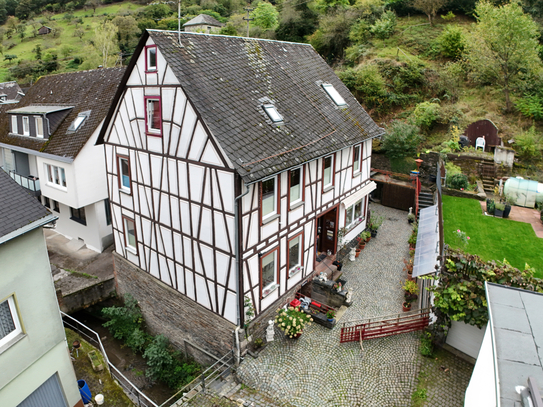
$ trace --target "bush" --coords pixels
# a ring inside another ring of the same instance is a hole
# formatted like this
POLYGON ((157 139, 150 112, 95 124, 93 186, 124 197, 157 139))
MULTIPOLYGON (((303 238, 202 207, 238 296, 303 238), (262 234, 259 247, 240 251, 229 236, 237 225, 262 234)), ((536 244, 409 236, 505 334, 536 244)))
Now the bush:
POLYGON ((380 39, 384 39, 388 38, 394 34, 395 29, 397 22, 396 14, 392 11, 386 11, 381 18, 376 21, 374 25, 371 26, 370 31, 375 37, 380 39))
POLYGON ((340 78, 349 89, 354 93, 358 100, 362 102, 366 108, 371 109, 383 104, 387 104, 387 94, 385 81, 381 75, 377 66, 372 64, 365 64, 355 69, 348 69, 338 74, 340 78))
POLYGON ((440 105, 434 102, 424 102, 417 104, 413 112, 416 125, 420 127, 426 129, 430 129, 439 117, 440 105))
POLYGON ((447 186, 454 189, 467 189, 469 184, 468 183, 468 177, 464 174, 455 174, 451 176, 449 181, 447 181, 447 186))
POLYGON ((401 158, 409 156, 413 156, 416 152, 419 145, 424 138, 420 136, 418 127, 401 121, 395 121, 387 128, 387 132, 383 137, 383 141, 382 146, 386 153, 387 157, 392 159, 401 158))
POLYGON ((422 355, 428 357, 432 357, 434 348, 433 347, 432 335, 429 331, 424 331, 421 335, 421 341, 419 350, 421 354, 422 355))
POLYGON ((518 135, 515 139, 516 141, 514 145, 516 151, 518 155, 518 158, 522 161, 535 161, 541 159, 541 154, 543 147, 543 141, 540 135, 536 133, 535 126, 532 126, 529 130, 525 132, 518 135))
MULTIPOLYGON (((128 293, 124 298, 125 302, 125 306, 119 307, 113 306, 102 309, 102 315, 110 320, 102 325, 112 333, 113 337, 127 342, 131 338, 135 330, 139 330, 143 321, 142 313, 137 304, 137 301, 128 293)), ((132 338, 134 344, 139 343, 135 338, 132 338)))
POLYGON ((462 29, 458 26, 447 25, 441 34, 437 39, 437 42, 442 56, 456 60, 461 58, 464 49, 466 44, 466 40, 464 35, 462 29))
POLYGON ((543 100, 539 96, 535 95, 525 95, 525 96, 517 100, 515 104, 517 109, 525 116, 537 120, 543 119, 543 100))

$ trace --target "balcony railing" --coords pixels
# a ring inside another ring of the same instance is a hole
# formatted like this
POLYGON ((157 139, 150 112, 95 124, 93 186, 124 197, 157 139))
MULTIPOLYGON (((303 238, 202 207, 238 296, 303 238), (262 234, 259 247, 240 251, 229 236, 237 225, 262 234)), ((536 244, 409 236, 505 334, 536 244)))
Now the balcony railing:
POLYGON ((40 195, 41 191, 39 178, 31 176, 27 177, 16 173, 15 171, 11 170, 6 171, 6 169, 2 167, 10 176, 13 179, 20 185, 24 188, 32 192, 37 196, 40 195))

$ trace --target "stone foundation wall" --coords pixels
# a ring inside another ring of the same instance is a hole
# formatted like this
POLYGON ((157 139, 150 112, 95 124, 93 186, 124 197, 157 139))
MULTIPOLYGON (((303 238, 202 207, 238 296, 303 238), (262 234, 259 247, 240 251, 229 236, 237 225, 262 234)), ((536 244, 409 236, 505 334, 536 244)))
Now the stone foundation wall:
POLYGON ((195 347, 185 343, 186 340, 220 358, 234 347, 234 335, 235 325, 193 301, 137 267, 114 252, 114 267, 117 291, 121 295, 130 294, 138 301, 149 331, 154 334, 162 334, 168 337, 173 346, 186 352, 200 363, 205 364, 214 363, 213 359, 199 351, 195 347))

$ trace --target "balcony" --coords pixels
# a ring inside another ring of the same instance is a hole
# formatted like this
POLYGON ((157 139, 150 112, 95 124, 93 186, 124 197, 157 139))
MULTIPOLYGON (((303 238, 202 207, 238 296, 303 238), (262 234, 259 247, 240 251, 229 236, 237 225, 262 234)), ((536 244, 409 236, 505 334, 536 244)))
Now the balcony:
POLYGON ((40 197, 41 195, 40 183, 39 178, 32 176, 27 177, 19 174, 12 170, 7 170, 3 167, 0 167, 9 174, 12 179, 13 179, 30 193, 36 197, 40 197))

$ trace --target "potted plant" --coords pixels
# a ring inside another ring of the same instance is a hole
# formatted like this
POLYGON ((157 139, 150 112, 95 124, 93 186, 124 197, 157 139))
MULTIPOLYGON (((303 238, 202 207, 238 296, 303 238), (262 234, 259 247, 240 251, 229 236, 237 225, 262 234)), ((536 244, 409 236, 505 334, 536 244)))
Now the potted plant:
POLYGON ((380 227, 383 222, 384 218, 383 216, 372 216, 370 219, 368 227, 369 227, 371 235, 371 237, 376 237, 378 228, 380 227))
POLYGON ((417 235, 416 233, 412 233, 408 240, 409 245, 410 249, 415 249, 417 241, 417 235))
POLYGON ((409 213, 407 216, 408 223, 411 224, 416 220, 416 218, 414 214, 413 213, 409 213))
POLYGON ((490 199, 487 199, 486 202, 486 210, 487 214, 492 215, 494 215, 495 209, 495 204, 494 200, 490 199))
POLYGON ((357 243, 357 248, 361 250, 362 250, 365 248, 366 242, 362 235, 364 234, 362 232, 360 235, 356 237, 357 243))
POLYGON ((403 260, 405 265, 404 270, 405 271, 407 272, 408 276, 408 280, 412 280, 413 266, 414 268, 413 260, 411 257, 409 260, 405 259, 403 260))
POLYGON ((503 217, 504 210, 505 208, 505 204, 501 203, 496 203, 495 206, 495 210, 494 215, 497 217, 503 217))
POLYGON ((304 313, 299 307, 294 307, 290 306, 286 309, 282 308, 277 309, 277 314, 275 321, 278 327, 284 332, 287 337, 292 338, 298 338, 302 333, 305 326, 310 324, 313 320, 310 315, 304 313))
POLYGON ((326 313, 326 316, 329 322, 333 322, 335 317, 335 311, 331 310, 330 310, 326 313))
POLYGON ((413 281, 406 280, 402 287, 405 291, 404 295, 403 310, 405 312, 410 310, 412 306, 412 303, 418 299, 418 291, 419 289, 417 283, 413 281))

